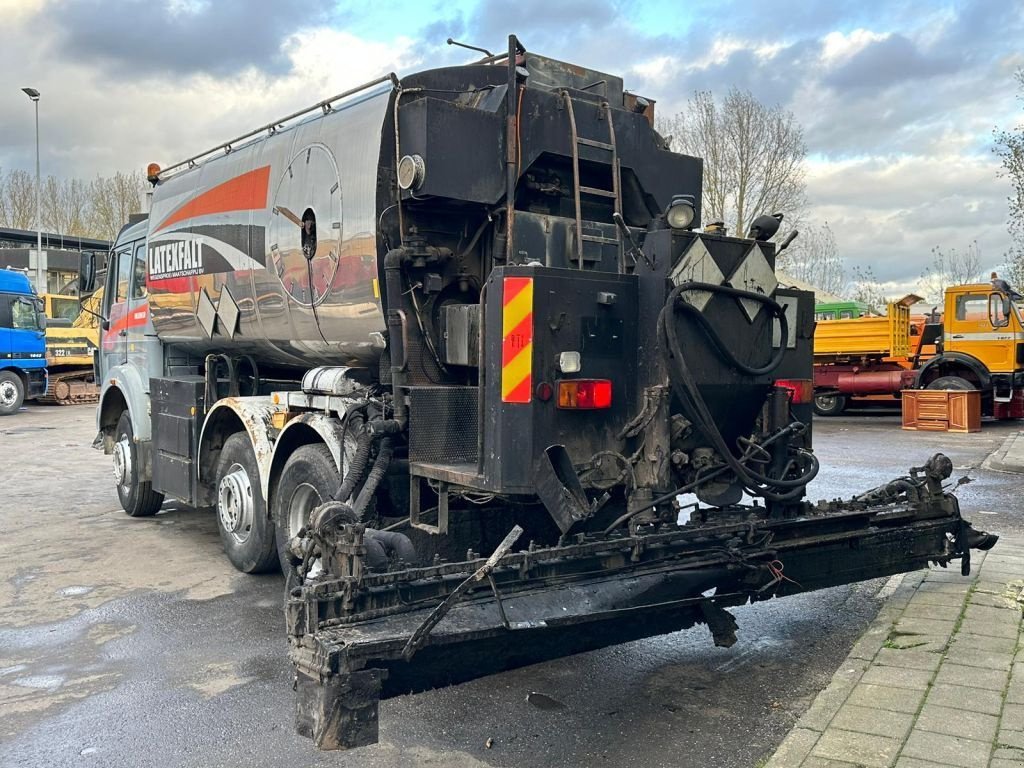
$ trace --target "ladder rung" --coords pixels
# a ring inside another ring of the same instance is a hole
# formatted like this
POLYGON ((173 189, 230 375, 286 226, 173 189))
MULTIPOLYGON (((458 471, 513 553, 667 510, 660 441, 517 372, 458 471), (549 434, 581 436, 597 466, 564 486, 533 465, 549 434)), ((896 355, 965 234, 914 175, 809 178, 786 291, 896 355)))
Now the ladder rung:
POLYGON ((577 138, 577 144, 602 149, 608 151, 613 151, 616 149, 610 143, 584 138, 577 138))
POLYGON ((620 242, 616 239, 612 239, 599 236, 583 234, 580 239, 586 242, 592 242, 606 244, 613 244, 617 245, 620 242))
POLYGON ((615 191, 582 186, 579 187, 581 193, 597 196, 616 198, 617 196, 615 191))

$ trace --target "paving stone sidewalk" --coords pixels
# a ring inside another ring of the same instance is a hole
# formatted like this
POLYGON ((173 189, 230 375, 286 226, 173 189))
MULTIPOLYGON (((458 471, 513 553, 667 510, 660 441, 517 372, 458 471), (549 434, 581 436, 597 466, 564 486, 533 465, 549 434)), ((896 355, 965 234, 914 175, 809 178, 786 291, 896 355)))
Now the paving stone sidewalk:
POLYGON ((837 672, 766 764, 765 768, 921 768, 1024 768, 1024 639, 1021 634, 1024 603, 1024 539, 1002 539, 990 553, 972 553, 972 576, 961 577, 958 564, 907 574, 837 672))

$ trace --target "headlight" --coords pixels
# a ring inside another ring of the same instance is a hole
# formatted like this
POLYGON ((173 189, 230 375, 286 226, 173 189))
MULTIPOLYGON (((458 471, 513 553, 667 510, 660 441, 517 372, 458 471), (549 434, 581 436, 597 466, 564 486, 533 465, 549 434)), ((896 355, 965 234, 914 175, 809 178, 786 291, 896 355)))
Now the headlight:
POLYGON ((673 229, 688 229, 695 218, 695 212, 693 196, 689 195, 675 195, 666 212, 666 220, 669 226, 673 229))

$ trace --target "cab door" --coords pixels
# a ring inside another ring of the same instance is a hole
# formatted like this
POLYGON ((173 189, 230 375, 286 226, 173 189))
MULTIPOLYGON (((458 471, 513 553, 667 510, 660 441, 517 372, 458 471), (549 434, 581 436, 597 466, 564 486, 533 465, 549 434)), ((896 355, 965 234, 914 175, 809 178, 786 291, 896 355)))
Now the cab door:
POLYGON ((127 341, 129 321, 129 294, 132 270, 132 251, 130 244, 118 248, 112 252, 107 269, 107 280, 104 292, 102 314, 105 319, 102 326, 100 357, 100 376, 105 378, 107 374, 113 367, 124 364, 127 360, 127 341))
POLYGON ((969 355, 982 362, 991 373, 1012 371, 1015 348, 1015 335, 1008 324, 1008 307, 1004 306, 1003 297, 997 293, 971 291, 956 295, 952 313, 947 311, 944 351, 949 352, 958 352, 969 355))
POLYGON ((147 249, 145 240, 140 240, 133 243, 132 252, 131 283, 128 300, 127 353, 129 363, 137 367, 143 375, 143 380, 148 382, 151 377, 162 375, 162 358, 158 339, 151 321, 147 281, 147 249))
POLYGON ((42 302, 34 296, 22 295, 13 295, 9 297, 10 327, 10 342, 13 358, 20 361, 21 366, 27 368, 37 368, 45 366, 45 323, 42 302))

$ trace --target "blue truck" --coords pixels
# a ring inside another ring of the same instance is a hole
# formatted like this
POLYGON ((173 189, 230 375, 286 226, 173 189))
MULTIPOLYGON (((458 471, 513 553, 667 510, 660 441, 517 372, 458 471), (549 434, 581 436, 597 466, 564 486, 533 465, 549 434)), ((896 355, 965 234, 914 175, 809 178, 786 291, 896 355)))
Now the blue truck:
POLYGON ((25 399, 33 399, 44 395, 47 389, 47 373, 45 355, 45 315, 43 305, 25 274, 0 268, 0 417, 17 413, 25 399))

